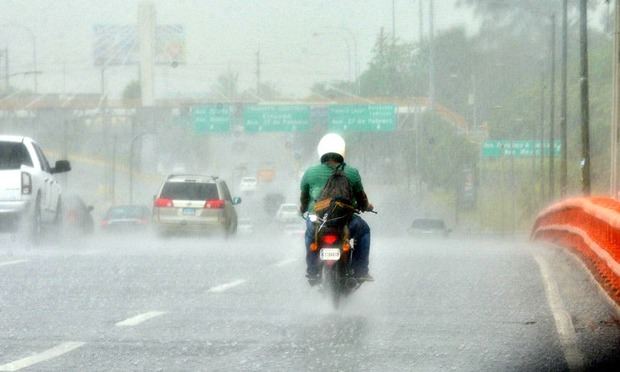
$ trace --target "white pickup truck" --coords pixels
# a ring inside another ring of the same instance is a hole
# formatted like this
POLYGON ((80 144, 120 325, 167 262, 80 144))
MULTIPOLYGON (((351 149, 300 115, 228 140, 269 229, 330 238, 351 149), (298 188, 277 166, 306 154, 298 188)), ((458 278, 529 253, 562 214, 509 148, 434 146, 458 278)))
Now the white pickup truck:
POLYGON ((57 161, 54 167, 50 166, 43 152, 38 144, 29 137, 0 135, 0 229, 14 231, 22 227, 30 240, 35 243, 39 242, 43 225, 58 223, 62 220, 62 210, 61 187, 53 175, 71 170, 69 161, 63 160, 57 161))

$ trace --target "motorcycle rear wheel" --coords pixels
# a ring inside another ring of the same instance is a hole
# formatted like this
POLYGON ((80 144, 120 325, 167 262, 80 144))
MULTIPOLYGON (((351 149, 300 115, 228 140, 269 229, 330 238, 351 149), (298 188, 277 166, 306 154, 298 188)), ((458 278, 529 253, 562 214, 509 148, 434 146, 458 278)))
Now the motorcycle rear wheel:
POLYGON ((339 307, 342 294, 342 290, 340 282, 341 274, 340 276, 340 271, 337 265, 330 268, 326 265, 324 265, 322 271, 322 276, 325 289, 326 288, 334 309, 338 309, 339 307))

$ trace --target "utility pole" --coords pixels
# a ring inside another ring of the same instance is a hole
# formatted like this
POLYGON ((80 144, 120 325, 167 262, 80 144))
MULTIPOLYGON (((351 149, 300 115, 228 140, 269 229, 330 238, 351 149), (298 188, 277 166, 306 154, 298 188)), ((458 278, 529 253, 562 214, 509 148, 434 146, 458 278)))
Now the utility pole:
POLYGON ((395 25, 395 0, 392 0, 392 45, 395 45, 396 32, 395 25))
POLYGON ((434 111, 434 104, 435 86, 434 81, 435 77, 434 54, 434 0, 429 0, 429 61, 430 59, 429 68, 429 91, 430 109, 434 111))
MULTIPOLYGON (((105 82, 105 65, 102 65, 100 72, 100 80, 101 98, 100 103, 103 144, 103 155, 106 162, 109 160, 110 150, 109 142, 110 130, 107 119, 107 96, 105 82)), ((107 200, 109 200, 111 195, 111 180, 112 176, 110 167, 106 165, 104 173, 104 185, 106 185, 105 191, 107 200)))
POLYGON ((423 23, 424 17, 423 4, 423 0, 418 0, 419 4, 419 41, 420 47, 423 43, 424 39, 424 27, 423 23))
POLYGON ((549 163, 549 199, 552 200, 555 198, 555 155, 554 151, 555 145, 555 91, 556 80, 555 78, 556 72, 556 14, 551 14, 551 48, 550 52, 551 58, 551 68, 550 75, 551 73, 550 100, 550 131, 549 140, 550 144, 549 163))
POLYGON ((560 194, 562 198, 566 196, 568 187, 567 168, 567 152, 568 148, 567 141, 567 57, 568 21, 568 0, 563 0, 562 17, 562 26, 561 75, 561 107, 560 120, 561 142, 561 154, 560 177, 560 194))
POLYGON ((260 86, 260 80, 261 82, 260 76, 261 72, 260 65, 261 67, 260 56, 260 51, 259 49, 256 53, 256 96, 260 98, 261 91, 260 86))
POLYGON ((547 201, 546 196, 544 170, 545 148, 545 116, 546 110, 545 106, 546 88, 546 81, 544 61, 543 63, 541 75, 541 97, 540 102, 541 102, 540 125, 540 175, 541 197, 542 204, 546 204, 547 201))
POLYGON ((582 191, 585 196, 590 195, 591 191, 590 168, 590 149, 589 126, 589 92, 588 69, 588 52, 587 9, 587 0, 580 0, 580 70, 581 74, 580 83, 581 113, 581 131, 582 153, 581 165, 582 175, 582 191))
POLYGON ((38 76, 37 63, 36 42, 36 38, 32 32, 30 29, 30 31, 32 36, 33 50, 33 62, 34 72, 33 76, 34 82, 34 94, 38 93, 38 76))
POLYGON ((67 63, 63 62, 62 69, 62 91, 63 95, 66 95, 66 64, 67 63))
POLYGON ((9 77, 10 76, 9 71, 9 61, 8 48, 5 48, 3 52, 4 59, 5 87, 7 94, 10 86, 10 82, 9 77))
POLYGON ((610 193, 613 198, 618 198, 618 150, 620 143, 619 135, 620 129, 620 70, 620 0, 616 0, 615 5, 614 45, 613 62, 613 94, 612 109, 613 111, 611 127, 611 164, 610 193))
POLYGON ((150 1, 140 1, 138 9, 138 27, 139 49, 139 55, 141 97, 143 107, 151 107, 155 104, 154 89, 154 66, 155 44, 156 20, 156 12, 154 3, 150 1))

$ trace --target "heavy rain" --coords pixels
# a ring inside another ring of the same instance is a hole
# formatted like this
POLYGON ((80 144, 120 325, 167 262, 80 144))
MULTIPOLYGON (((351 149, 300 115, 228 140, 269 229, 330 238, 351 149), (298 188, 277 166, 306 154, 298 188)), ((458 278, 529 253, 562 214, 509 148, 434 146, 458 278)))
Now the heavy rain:
POLYGON ((210 0, 57 0, 0 0, 0 371, 558 371, 613 370, 620 362, 620 162, 620 0, 210 0))

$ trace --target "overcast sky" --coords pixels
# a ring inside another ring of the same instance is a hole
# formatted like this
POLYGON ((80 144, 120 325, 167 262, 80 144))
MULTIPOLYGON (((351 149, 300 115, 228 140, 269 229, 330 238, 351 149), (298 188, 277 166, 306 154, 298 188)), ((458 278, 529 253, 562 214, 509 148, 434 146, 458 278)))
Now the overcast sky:
MULTIPOLYGON (((362 69, 368 61, 373 44, 381 27, 390 34, 392 27, 392 0, 155 0, 158 24, 181 24, 185 27, 187 47, 187 66, 156 68, 156 95, 207 94, 219 74, 229 69, 239 73, 241 90, 255 86, 256 52, 260 47, 262 80, 272 82, 280 90, 296 97, 304 97, 313 82, 349 78, 347 42, 353 60, 357 43, 358 59, 362 69)), ((100 74, 93 66, 93 25, 98 24, 136 24, 138 1, 124 0, 26 0, 14 1, 0 0, 0 24, 18 24, 30 28, 36 36, 38 65, 42 73, 39 78, 39 89, 43 92, 61 92, 64 86, 67 92, 98 92, 100 88, 100 74)), ((18 27, 3 26, 0 30, 0 48, 9 48, 11 73, 32 70, 32 45, 28 33, 18 27)), ((418 0, 396 0, 396 33, 399 38, 407 40, 418 38, 418 0)), ((454 7, 455 0, 435 0, 436 29, 440 30, 457 24, 467 24, 471 31, 474 27, 472 12, 454 7)), ((118 66, 109 68, 106 77, 111 94, 118 96, 127 82, 137 75, 136 66, 118 66)), ((25 89, 33 87, 32 76, 12 76, 12 84, 25 89)), ((428 0, 424 0, 425 26, 428 27, 428 0)))

